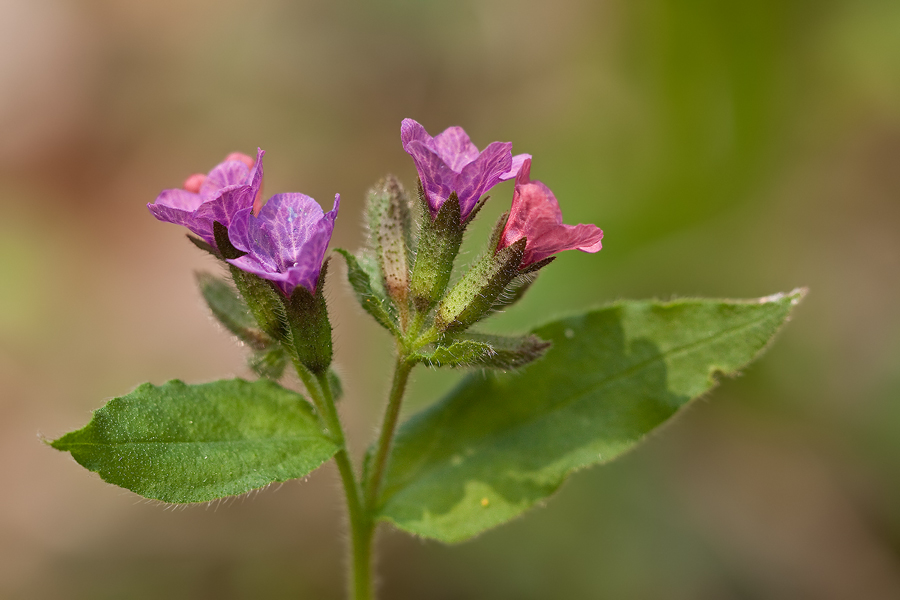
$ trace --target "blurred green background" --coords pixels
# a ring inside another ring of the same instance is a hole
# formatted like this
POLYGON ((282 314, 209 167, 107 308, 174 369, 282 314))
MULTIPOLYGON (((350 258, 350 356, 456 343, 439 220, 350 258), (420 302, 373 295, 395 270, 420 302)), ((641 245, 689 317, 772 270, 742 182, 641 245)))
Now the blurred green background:
MULTIPOLYGON (((495 319, 492 329, 511 331, 618 298, 693 296, 756 297, 806 284, 811 293, 767 355, 616 464, 576 474, 546 506, 462 546, 446 547, 384 529, 378 544, 383 599, 613 599, 900 598, 900 73, 900 4, 894 0, 704 0, 414 1, 0 0, 0 475, 0 597, 35 599, 341 598, 343 561, 342 502, 332 467, 271 490, 206 506, 170 509, 112 487, 38 441, 84 425, 93 408, 141 383, 248 376, 241 349, 212 322, 193 287, 192 271, 216 266, 187 242, 180 228, 153 220, 144 205, 194 171, 206 171, 230 151, 266 150, 266 194, 300 190, 329 205, 335 191, 344 199, 332 246, 355 248, 361 241, 361 207, 365 189, 387 171, 413 183, 416 171, 399 142, 400 119, 413 116, 432 133, 462 124, 480 147, 499 139, 535 156, 532 174, 555 190, 569 223, 596 222, 606 233, 601 254, 567 253, 544 273, 522 304, 495 319)), ((337 362, 347 394, 341 406, 357 456, 370 438, 386 391, 390 341, 355 305, 339 275, 327 287, 336 326, 337 362)), ((417 371, 409 409, 433 400, 460 375, 417 371)), ((467 247, 471 257, 513 193, 510 182, 497 188, 467 247)))

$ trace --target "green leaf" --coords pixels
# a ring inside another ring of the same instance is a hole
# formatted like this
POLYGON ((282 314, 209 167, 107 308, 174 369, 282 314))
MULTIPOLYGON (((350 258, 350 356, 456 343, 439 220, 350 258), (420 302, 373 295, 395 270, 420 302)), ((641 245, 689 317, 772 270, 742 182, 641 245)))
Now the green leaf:
POLYGON ((339 448, 322 430, 310 405, 298 394, 267 380, 251 382, 235 379, 191 386, 175 379, 159 387, 144 383, 131 393, 114 399, 93 413, 91 421, 84 428, 67 434, 51 443, 54 448, 69 452, 80 465, 99 474, 104 481, 126 488, 144 497, 172 503, 203 502, 244 493, 273 483, 305 476, 333 455, 339 448))
POLYGON ((341 380, 337 373, 332 369, 330 369, 327 376, 332 395, 333 402, 337 402, 341 400, 344 394, 343 387, 341 380))
POLYGON ((218 321, 229 331, 251 347, 257 350, 263 350, 272 344, 273 340, 258 327, 246 304, 239 296, 236 290, 226 281, 207 272, 196 272, 196 280, 201 292, 211 311, 218 321))
POLYGON ((380 499, 377 517, 415 534, 448 542, 459 542, 513 518, 553 493, 573 470, 612 460, 633 447, 690 401, 715 386, 717 373, 734 375, 764 349, 806 291, 802 290, 751 301, 685 300, 666 303, 650 301, 622 302, 581 315, 556 321, 535 330, 535 334, 554 343, 544 358, 513 374, 471 374, 443 400, 413 417, 400 428, 380 499))
POLYGON ((438 346, 428 351, 422 351, 413 357, 429 366, 436 367, 448 366, 453 367, 485 367, 507 370, 523 366, 541 357, 551 344, 533 335, 513 337, 472 333, 465 333, 447 344, 438 346))
POLYGON ((389 299, 378 290, 375 286, 369 272, 365 269, 353 254, 343 249, 336 249, 345 259, 348 269, 348 280, 355 292, 360 305, 380 324, 395 335, 399 335, 399 330, 392 312, 392 304, 389 299))
POLYGON ((264 350, 254 351, 248 358, 248 365, 258 376, 270 379, 276 381, 282 377, 290 359, 288 353, 281 344, 276 344, 264 350))
POLYGON ((221 254, 219 253, 217 249, 202 239, 189 234, 186 235, 189 241, 198 248, 208 253, 221 260, 222 258, 221 254))

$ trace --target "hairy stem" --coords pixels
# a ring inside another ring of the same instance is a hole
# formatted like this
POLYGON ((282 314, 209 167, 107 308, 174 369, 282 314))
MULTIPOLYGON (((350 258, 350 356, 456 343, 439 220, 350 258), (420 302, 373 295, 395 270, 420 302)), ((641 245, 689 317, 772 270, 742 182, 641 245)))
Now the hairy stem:
POLYGON ((302 365, 296 364, 298 374, 309 392, 329 433, 340 448, 334 456, 345 492, 351 536, 350 557, 353 575, 348 584, 351 598, 355 600, 369 600, 373 599, 371 547, 374 530, 374 525, 370 516, 363 504, 360 484, 357 480, 347 448, 343 429, 334 403, 332 390, 326 372, 314 375, 302 365))
POLYGON ((404 354, 400 353, 397 358, 390 395, 378 441, 376 451, 369 468, 369 475, 366 485, 365 496, 366 504, 370 512, 376 508, 376 504, 388 457, 389 457, 394 434, 399 416, 402 400, 408 380, 409 374, 415 363, 407 358, 404 354))

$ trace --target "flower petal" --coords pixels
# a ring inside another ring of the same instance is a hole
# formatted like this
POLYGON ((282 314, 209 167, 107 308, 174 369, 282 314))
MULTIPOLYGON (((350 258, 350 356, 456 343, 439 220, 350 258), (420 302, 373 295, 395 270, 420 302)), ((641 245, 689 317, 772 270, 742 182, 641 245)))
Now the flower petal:
POLYGON ((162 191, 157 198, 154 205, 161 205, 180 210, 187 211, 194 211, 202 204, 203 200, 198 194, 182 189, 168 189, 162 191))
MULTIPOLYGON (((263 175, 263 166, 262 159, 264 152, 258 149, 258 157, 253 170, 247 170, 242 183, 237 185, 231 185, 221 189, 211 198, 206 200, 203 205, 198 208, 196 215, 198 219, 205 219, 211 222, 217 221, 229 228, 236 214, 247 207, 252 207, 261 190, 263 175)), ((228 163, 221 163, 216 169, 226 164, 239 164, 243 168, 245 164, 235 161, 228 163)))
POLYGON ((530 161, 533 156, 529 154, 520 154, 512 157, 512 168, 500 177, 500 181, 505 181, 516 178, 526 160, 530 161))
POLYGON ((460 198, 461 215, 464 221, 483 194, 500 182, 500 176, 511 169, 511 150, 512 144, 508 142, 493 142, 480 154, 476 160, 465 166, 458 178, 455 190, 460 198))
POLYGON ((414 159, 419 177, 428 200, 432 216, 436 215, 442 204, 456 188, 458 175, 450 170, 437 154, 420 141, 414 140, 407 145, 407 151, 414 159))
POLYGON ((253 216, 250 208, 240 211, 228 233, 233 245, 249 254, 229 262, 234 265, 276 283, 285 294, 289 295, 298 284, 314 293, 325 252, 331 237, 339 206, 340 196, 336 195, 333 209, 325 215, 316 201, 302 193, 277 194, 270 198, 257 217, 253 216))
POLYGON ((599 228, 592 224, 567 225, 563 224, 561 211, 557 200, 551 190, 541 182, 530 180, 531 158, 524 161, 516 179, 516 185, 510 213, 498 244, 498 250, 507 247, 524 237, 527 241, 521 267, 528 266, 561 251, 575 249, 593 253, 601 250, 603 233, 599 228))
POLYGON ((404 118, 401 124, 401 140, 404 150, 408 152, 407 148, 407 144, 413 141, 417 141, 430 144, 433 138, 427 132, 422 125, 412 119, 404 118))
POLYGON ((452 171, 460 173, 466 165, 476 160, 479 156, 478 148, 472 143, 469 137, 461 127, 455 126, 448 128, 433 138, 431 147, 452 171))
POLYGON ((207 201, 216 197, 221 190, 234 186, 244 185, 248 182, 250 171, 246 164, 240 161, 225 161, 217 165, 209 173, 206 179, 201 186, 199 194, 207 201))

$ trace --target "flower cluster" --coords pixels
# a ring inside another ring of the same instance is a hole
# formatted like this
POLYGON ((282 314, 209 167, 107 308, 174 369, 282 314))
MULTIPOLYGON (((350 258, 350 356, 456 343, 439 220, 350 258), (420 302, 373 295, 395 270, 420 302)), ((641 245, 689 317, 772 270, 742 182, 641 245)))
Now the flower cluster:
POLYGON ((602 231, 596 226, 583 224, 572 226, 563 224, 561 211, 555 197, 548 187, 539 181, 530 181, 532 156, 528 154, 511 155, 512 143, 493 142, 480 152, 461 127, 451 127, 432 138, 420 124, 411 119, 404 119, 401 126, 401 139, 405 150, 413 158, 433 216, 454 191, 459 199, 461 215, 464 221, 483 194, 500 182, 516 178, 515 192, 508 220, 502 234, 497 251, 509 246, 525 237, 526 244, 521 266, 526 267, 564 250, 576 249, 593 254, 601 249, 602 231))
POLYGON ((261 196, 263 174, 262 159, 264 152, 258 149, 256 161, 244 154, 232 153, 206 175, 196 174, 189 176, 181 189, 165 189, 148 208, 157 219, 185 226, 219 251, 214 231, 216 221, 227 229, 229 243, 243 255, 227 261, 243 270, 273 282, 288 297, 299 284, 314 294, 325 252, 331 237, 339 205, 339 196, 336 196, 333 210, 326 214, 311 197, 299 193, 277 194, 263 204, 261 196))
MULTIPOLYGON (((445 343, 511 299, 519 298, 533 279, 531 274, 547 265, 554 254, 571 248, 593 253, 600 250, 603 232, 592 224, 564 225, 558 200, 545 184, 531 180, 532 157, 528 154, 513 155, 511 142, 493 142, 480 151, 461 127, 451 127, 433 137, 418 122, 404 118, 401 127, 402 148, 413 158, 419 178, 422 207, 417 241, 413 239, 409 202, 400 183, 389 177, 370 192, 368 213, 370 241, 357 260, 343 253, 348 260, 350 280, 364 308, 407 344, 445 343), (448 290, 454 264, 466 227, 477 212, 485 194, 502 181, 516 180, 511 208, 495 230, 493 246, 448 290)), ((305 361, 314 370, 330 362, 330 327, 320 285, 326 250, 331 238, 340 203, 336 194, 332 211, 325 213, 316 201, 301 193, 280 193, 262 202, 263 150, 258 150, 256 159, 235 152, 206 174, 190 175, 181 189, 164 190, 149 208, 156 218, 185 226, 205 242, 205 247, 234 268, 234 281, 262 330, 274 339, 291 340, 296 358, 304 354, 309 338, 319 336, 323 351, 305 361), (273 289, 282 300, 271 300, 273 289), (300 287, 310 294, 295 294, 300 287)))

